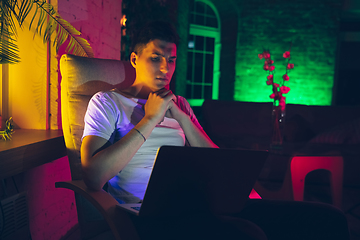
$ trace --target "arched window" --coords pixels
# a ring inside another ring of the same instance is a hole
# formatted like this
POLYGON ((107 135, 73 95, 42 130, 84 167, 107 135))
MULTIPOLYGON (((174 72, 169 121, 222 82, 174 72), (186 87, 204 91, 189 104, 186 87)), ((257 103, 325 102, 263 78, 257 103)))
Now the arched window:
POLYGON ((191 10, 190 27, 187 58, 187 65, 186 98, 192 106, 201 106, 205 99, 218 99, 219 91, 220 65, 220 52, 221 48, 220 37, 220 19, 216 9, 210 1, 204 0, 194 0, 193 4, 191 4, 191 10))

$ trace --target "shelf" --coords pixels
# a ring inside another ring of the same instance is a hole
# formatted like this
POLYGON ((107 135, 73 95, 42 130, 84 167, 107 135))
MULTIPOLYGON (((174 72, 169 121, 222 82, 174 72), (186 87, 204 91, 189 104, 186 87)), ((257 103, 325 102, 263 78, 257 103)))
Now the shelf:
POLYGON ((15 129, 15 131, 12 135, 12 140, 3 141, 1 138, 0 143, 0 179, 7 178, 41 165, 52 161, 62 157, 66 156, 66 149, 62 132, 61 130, 35 130, 15 129))

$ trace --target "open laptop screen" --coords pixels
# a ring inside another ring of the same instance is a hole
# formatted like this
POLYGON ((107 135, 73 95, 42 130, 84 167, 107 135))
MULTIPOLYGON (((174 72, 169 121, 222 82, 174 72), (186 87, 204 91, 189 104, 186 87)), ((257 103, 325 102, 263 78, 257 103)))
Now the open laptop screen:
POLYGON ((200 148, 194 147, 164 146, 159 148, 157 156, 140 211, 139 215, 165 216, 174 216, 186 214, 197 214, 201 213, 224 214, 239 212, 243 207, 268 155, 267 151, 256 151, 232 149, 200 148))

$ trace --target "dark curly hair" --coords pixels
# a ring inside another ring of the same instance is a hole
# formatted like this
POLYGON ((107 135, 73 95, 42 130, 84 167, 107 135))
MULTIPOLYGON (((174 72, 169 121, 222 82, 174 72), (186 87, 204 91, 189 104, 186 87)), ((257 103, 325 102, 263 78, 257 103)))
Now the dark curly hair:
POLYGON ((159 20, 157 21, 153 21, 148 23, 139 31, 137 35, 135 35, 135 38, 132 45, 132 51, 136 53, 137 54, 141 54, 141 53, 143 49, 149 42, 153 40, 158 39, 168 42, 175 43, 176 46, 178 46, 179 39, 179 35, 177 34, 176 30, 172 24, 168 22, 159 20))

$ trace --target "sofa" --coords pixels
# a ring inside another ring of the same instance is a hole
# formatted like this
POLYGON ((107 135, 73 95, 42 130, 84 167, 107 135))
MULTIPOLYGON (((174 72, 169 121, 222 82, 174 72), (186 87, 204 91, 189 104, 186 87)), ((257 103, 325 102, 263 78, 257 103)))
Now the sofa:
MULTIPOLYGON (((360 186, 360 106, 310 106, 298 104, 287 104, 286 109, 286 114, 283 131, 284 139, 281 152, 277 154, 277 159, 267 163, 267 167, 272 170, 271 180, 279 181, 283 178, 286 167, 291 157, 295 155, 341 155, 344 159, 344 185, 356 186, 360 186)), ((230 148, 257 149, 273 151, 271 147, 272 125, 272 110, 273 104, 270 102, 248 102, 213 100, 205 100, 202 106, 202 115, 201 122, 204 129, 212 140, 220 147, 230 148)), ((310 181, 317 182, 324 182, 326 177, 318 177, 314 176, 310 181)), ((266 177, 270 176, 268 173, 266 177)))

